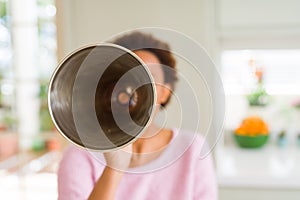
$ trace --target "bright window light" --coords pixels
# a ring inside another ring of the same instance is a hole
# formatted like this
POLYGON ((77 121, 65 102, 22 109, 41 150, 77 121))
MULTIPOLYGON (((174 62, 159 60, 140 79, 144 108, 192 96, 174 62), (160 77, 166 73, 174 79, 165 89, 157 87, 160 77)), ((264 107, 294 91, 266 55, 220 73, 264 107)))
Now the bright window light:
POLYGON ((221 60, 222 68, 222 77, 226 94, 248 94, 255 85, 255 70, 260 69, 263 74, 263 84, 267 92, 272 95, 287 95, 300 94, 300 50, 227 50, 222 52, 221 60))

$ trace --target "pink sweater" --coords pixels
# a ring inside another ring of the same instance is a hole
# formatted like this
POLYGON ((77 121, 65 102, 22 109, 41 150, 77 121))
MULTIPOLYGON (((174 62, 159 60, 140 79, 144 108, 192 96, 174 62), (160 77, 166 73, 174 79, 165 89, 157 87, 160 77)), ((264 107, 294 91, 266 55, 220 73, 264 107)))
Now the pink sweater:
MULTIPOLYGON (((204 141, 199 135, 186 131, 174 129, 174 134, 173 138, 168 146, 158 159, 143 166, 131 169, 134 173, 125 173, 121 181, 116 194, 116 199, 121 200, 189 200, 193 199, 202 200, 217 200, 217 186, 213 163, 210 155, 204 159, 199 159, 201 149, 203 145, 204 141)), ((65 152, 58 171, 58 190, 59 200, 80 200, 87 199, 105 166, 87 151, 71 145, 65 152)))

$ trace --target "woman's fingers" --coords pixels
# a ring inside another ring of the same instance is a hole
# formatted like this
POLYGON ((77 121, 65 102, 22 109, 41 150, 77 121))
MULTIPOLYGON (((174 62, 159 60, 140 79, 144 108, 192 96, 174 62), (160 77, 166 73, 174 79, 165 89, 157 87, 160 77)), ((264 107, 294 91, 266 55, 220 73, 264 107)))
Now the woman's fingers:
POLYGON ((131 144, 129 145, 128 145, 122 149, 110 152, 104 153, 104 155, 106 162, 107 166, 117 170, 125 170, 129 167, 132 155, 132 144, 131 144))

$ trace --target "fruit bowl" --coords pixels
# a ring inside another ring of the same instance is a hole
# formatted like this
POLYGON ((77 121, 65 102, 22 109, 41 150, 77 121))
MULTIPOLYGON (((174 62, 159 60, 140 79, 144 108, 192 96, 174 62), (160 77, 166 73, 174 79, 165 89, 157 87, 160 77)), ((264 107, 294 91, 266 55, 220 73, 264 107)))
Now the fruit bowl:
POLYGON ((244 119, 238 128, 234 131, 234 135, 235 139, 239 145, 239 146, 247 148, 255 148, 263 146, 267 141, 269 137, 269 130, 268 126, 265 121, 261 118, 257 116, 251 116, 244 119))
POLYGON ((258 148, 263 146, 268 140, 269 136, 267 135, 260 135, 254 136, 240 135, 234 134, 234 137, 239 146, 245 148, 258 148))

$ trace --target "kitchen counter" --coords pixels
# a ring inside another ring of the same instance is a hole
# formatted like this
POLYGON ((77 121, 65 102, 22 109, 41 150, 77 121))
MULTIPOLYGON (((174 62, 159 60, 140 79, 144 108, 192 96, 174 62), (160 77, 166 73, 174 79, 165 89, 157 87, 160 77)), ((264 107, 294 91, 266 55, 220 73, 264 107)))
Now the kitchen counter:
POLYGON ((300 191, 300 147, 293 145, 285 148, 281 148, 272 144, 267 144, 263 147, 259 149, 244 149, 232 144, 233 145, 216 148, 215 154, 219 186, 225 188, 237 188, 282 189, 296 189, 300 191))

